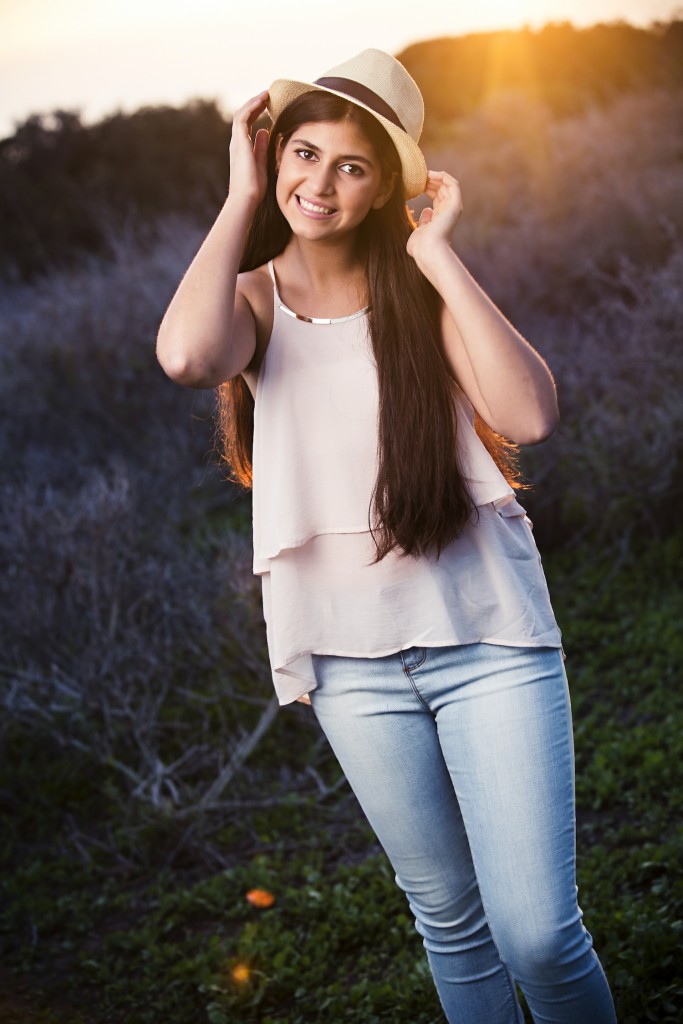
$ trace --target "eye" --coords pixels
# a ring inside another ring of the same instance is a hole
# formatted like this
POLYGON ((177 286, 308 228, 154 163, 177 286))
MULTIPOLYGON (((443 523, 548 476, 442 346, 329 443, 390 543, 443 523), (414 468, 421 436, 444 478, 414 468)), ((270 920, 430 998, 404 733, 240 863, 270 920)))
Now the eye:
POLYGON ((300 148, 295 150, 296 155, 303 160, 308 161, 315 159, 315 153, 308 149, 300 148))
POLYGON ((351 163, 347 163, 340 165, 340 169, 346 173, 353 176, 360 176, 364 174, 363 169, 358 165, 351 163))

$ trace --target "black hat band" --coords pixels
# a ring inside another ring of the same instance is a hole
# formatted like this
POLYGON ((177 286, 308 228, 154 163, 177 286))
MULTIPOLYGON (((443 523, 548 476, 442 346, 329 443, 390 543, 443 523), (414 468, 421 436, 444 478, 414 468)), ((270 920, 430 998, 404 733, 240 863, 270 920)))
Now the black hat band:
POLYGON ((363 85, 350 79, 334 77, 322 77, 313 84, 343 93, 360 102, 385 118, 405 132, 407 132, 394 110, 375 92, 363 85))

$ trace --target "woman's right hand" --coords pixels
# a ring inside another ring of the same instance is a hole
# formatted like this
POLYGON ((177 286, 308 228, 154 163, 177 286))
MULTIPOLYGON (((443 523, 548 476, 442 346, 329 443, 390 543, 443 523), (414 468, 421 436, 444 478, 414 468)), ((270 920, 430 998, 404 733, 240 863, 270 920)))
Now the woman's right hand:
POLYGON ((241 198, 255 207, 261 202, 265 195, 267 185, 266 156, 269 138, 269 132, 265 129, 259 129, 252 141, 253 125, 266 108, 268 99, 268 92, 264 91, 248 101, 236 111, 233 117, 230 147, 230 184, 229 191, 231 196, 241 198))
POLYGON ((252 141, 252 130, 257 119, 266 109, 268 93, 263 92, 243 105, 234 115, 230 145, 230 185, 228 197, 179 285, 160 326, 157 347, 159 362, 169 377, 186 386, 196 388, 212 388, 242 372, 253 358, 256 342, 256 323, 253 311, 238 286, 241 259, 247 234, 257 208, 266 193, 266 157, 269 135, 266 130, 259 130, 252 141))

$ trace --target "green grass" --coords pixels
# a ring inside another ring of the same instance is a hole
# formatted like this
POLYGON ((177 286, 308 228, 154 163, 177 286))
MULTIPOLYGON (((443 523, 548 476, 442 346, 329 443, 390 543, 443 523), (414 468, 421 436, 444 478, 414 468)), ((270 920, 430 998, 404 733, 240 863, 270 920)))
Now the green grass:
MULTIPOLYGON (((6 988, 24 992, 21 1018, 0 1004, 0 1019, 38 1024, 257 1024, 373 1024, 400 1020, 432 1024, 441 1018, 422 949, 403 897, 345 785, 320 798, 295 793, 285 802, 267 784, 287 770, 288 757, 299 767, 310 755, 330 787, 339 774, 331 758, 319 754, 317 732, 303 708, 283 712, 252 758, 250 779, 263 781, 250 807, 244 787, 235 794, 246 803, 216 828, 209 842, 229 863, 218 870, 186 837, 187 823, 160 809, 154 817, 123 798, 117 775, 32 733, 15 729, 5 743, 0 791, 6 821, 1 842, 3 892, 0 926, 6 988), (256 909, 244 897, 251 888, 266 888, 277 898, 269 909, 256 909), (247 969, 247 980, 235 981, 232 972, 239 965, 247 969)), ((683 846, 679 810, 683 802, 683 691, 681 686, 683 599, 679 583, 683 538, 651 542, 621 562, 588 548, 546 559, 546 568, 567 651, 576 737, 580 904, 616 997, 620 1024, 673 1023, 683 1018, 683 979, 679 965, 683 923, 683 846)))

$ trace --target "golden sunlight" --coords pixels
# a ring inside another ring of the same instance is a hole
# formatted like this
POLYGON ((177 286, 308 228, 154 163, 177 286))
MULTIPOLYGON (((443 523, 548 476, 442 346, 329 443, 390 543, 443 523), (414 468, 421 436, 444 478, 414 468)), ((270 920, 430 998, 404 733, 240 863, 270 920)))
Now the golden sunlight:
POLYGON ((528 34, 518 33, 511 35, 500 32, 493 38, 487 65, 484 74, 483 98, 499 92, 504 82, 533 95, 538 92, 538 78, 528 34))

